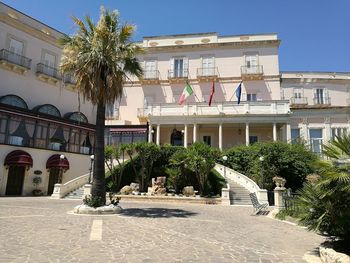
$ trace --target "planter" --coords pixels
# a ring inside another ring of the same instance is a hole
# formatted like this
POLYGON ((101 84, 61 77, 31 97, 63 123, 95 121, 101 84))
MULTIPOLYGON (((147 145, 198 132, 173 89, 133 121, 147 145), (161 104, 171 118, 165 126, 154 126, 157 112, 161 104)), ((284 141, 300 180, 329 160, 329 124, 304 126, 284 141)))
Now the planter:
POLYGON ((108 205, 95 208, 87 206, 88 205, 79 205, 75 207, 73 211, 76 214, 81 214, 100 215, 105 215, 118 214, 122 212, 122 208, 120 206, 112 205, 108 205))

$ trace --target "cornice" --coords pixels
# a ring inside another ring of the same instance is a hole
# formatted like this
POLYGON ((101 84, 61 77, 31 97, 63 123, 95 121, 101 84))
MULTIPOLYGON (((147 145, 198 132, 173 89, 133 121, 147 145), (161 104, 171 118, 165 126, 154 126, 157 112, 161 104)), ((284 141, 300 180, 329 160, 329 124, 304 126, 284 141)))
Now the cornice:
POLYGON ((58 48, 62 48, 62 47, 58 42, 58 38, 54 37, 55 36, 45 34, 45 33, 26 24, 22 22, 12 18, 4 14, 0 14, 0 22, 2 22, 17 29, 26 33, 34 37, 53 45, 57 47, 58 48))

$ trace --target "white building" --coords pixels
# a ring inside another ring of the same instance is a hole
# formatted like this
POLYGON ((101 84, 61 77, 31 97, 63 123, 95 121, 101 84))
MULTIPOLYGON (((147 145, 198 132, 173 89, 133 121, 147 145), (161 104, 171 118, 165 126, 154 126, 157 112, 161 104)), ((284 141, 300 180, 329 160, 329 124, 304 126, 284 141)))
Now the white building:
POLYGON ((90 103, 81 101, 79 109, 78 94, 73 90, 74 80, 69 76, 62 76, 57 69, 60 59, 62 49, 57 42, 64 34, 18 11, 0 3, 0 195, 31 195, 34 188, 33 177, 41 177, 42 181, 37 187, 46 195, 53 193, 54 183, 65 183, 73 179, 88 173, 90 166, 90 156, 93 152, 95 128, 95 110, 90 103))
POLYGON ((281 140, 289 142, 300 137, 312 146, 313 151, 320 152, 322 143, 329 141, 335 135, 350 130, 350 73, 342 73, 280 72, 278 61, 278 50, 280 42, 276 34, 229 36, 219 36, 215 33, 146 37, 140 45, 146 50, 146 54, 140 58, 144 68, 144 77, 140 80, 134 79, 125 85, 123 98, 110 107, 107 113, 109 129, 108 138, 110 144, 146 139, 159 144, 169 143, 186 146, 196 141, 204 141, 212 146, 222 149, 242 144, 249 144, 259 141, 281 140), (178 101, 187 81, 192 87, 194 92, 184 105, 179 105, 178 101), (239 105, 234 91, 242 80, 242 102, 239 105), (211 106, 208 105, 213 83, 215 90, 211 106))

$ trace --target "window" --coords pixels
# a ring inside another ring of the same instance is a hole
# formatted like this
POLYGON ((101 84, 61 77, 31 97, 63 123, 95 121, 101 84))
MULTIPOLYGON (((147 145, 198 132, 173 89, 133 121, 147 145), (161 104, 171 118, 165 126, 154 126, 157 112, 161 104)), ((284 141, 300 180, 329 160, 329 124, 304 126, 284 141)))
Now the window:
POLYGON ((322 132, 324 130, 320 129, 311 129, 309 130, 310 140, 310 144, 312 152, 314 152, 320 154, 322 153, 322 143, 323 139, 322 132))
POLYGON ((170 77, 175 78, 184 78, 188 77, 188 59, 184 57, 180 57, 182 58, 172 58, 171 60, 171 64, 170 77))
POLYGON ((21 62, 24 49, 24 43, 20 41, 10 38, 9 46, 9 50, 10 52, 8 55, 8 59, 9 61, 18 65, 22 65, 22 63, 21 62))
POLYGON ((249 136, 249 144, 251 145, 258 142, 258 136, 249 136))
POLYGON ((0 97, 0 104, 4 104, 21 108, 28 109, 28 107, 25 101, 21 98, 15 95, 7 95, 0 97))
POLYGON ((57 74, 57 70, 55 69, 56 63, 56 56, 53 54, 46 52, 45 52, 42 57, 42 63, 43 65, 41 69, 41 72, 45 74, 50 76, 54 76, 54 78, 57 74))
POLYGON ((245 55, 245 64, 247 73, 258 73, 258 54, 249 54, 245 55))
POLYGON ((71 132, 69 141, 69 145, 70 149, 68 149, 72 152, 80 152, 80 134, 79 130, 75 129, 74 128, 71 132))
POLYGON ((157 69, 157 61, 155 60, 147 60, 146 62, 145 60, 145 65, 144 78, 147 79, 153 79, 158 78, 157 69))
POLYGON ((247 101, 257 101, 257 94, 249 94, 248 92, 247 97, 247 101))
POLYGON ((80 123, 88 123, 88 119, 87 118, 83 113, 79 112, 74 112, 69 115, 69 119, 80 123))
POLYGON ((211 136, 203 136, 203 142, 210 146, 211 146, 211 136))
POLYGON ((332 135, 332 139, 333 141, 336 137, 337 136, 341 136, 347 133, 347 129, 345 128, 332 128, 332 132, 331 137, 332 135))
POLYGON ((5 143, 6 131, 8 119, 4 116, 0 116, 0 142, 1 144, 5 143))
POLYGON ((298 128, 293 128, 295 129, 291 129, 291 140, 292 144, 298 143, 300 139, 300 129, 298 128))
POLYGON ((36 127, 36 128, 35 147, 40 148, 46 148, 46 142, 48 129, 47 124, 43 123, 38 123, 36 127))
POLYGON ((302 90, 299 88, 294 88, 293 91, 293 95, 295 99, 301 99, 303 97, 302 94, 302 90))
POLYGON ((214 57, 212 56, 204 56, 206 57, 202 57, 202 76, 214 76, 215 74, 215 64, 214 57))
POLYGON ((53 116, 60 117, 61 117, 60 111, 54 106, 50 104, 43 104, 45 105, 38 106, 34 108, 34 110, 40 113, 41 113, 53 116))
POLYGON ((318 88, 314 90, 314 103, 317 104, 329 104, 328 93, 327 89, 322 88, 318 88))

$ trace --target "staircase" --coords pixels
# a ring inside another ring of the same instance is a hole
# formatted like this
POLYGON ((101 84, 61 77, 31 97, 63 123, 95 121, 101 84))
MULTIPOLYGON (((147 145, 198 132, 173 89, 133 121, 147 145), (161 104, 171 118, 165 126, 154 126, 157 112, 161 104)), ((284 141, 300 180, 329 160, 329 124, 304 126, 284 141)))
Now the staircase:
POLYGON ((250 192, 246 189, 238 184, 231 180, 227 179, 228 183, 230 186, 230 193, 229 191, 230 203, 232 205, 251 205, 251 200, 249 194, 250 192))
POLYGON ((73 191, 72 191, 63 198, 65 199, 81 199, 79 200, 83 199, 84 187, 79 187, 81 188, 78 188, 73 191))

